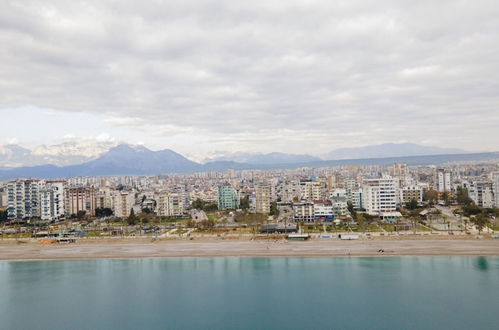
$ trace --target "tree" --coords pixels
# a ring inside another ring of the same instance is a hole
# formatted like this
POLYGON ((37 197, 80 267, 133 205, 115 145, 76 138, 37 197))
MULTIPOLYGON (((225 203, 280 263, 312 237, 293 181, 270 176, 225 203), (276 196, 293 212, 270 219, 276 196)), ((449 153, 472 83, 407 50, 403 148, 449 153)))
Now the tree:
POLYGON ((475 204, 473 202, 470 204, 465 205, 462 207, 462 211, 463 215, 468 216, 477 215, 481 213, 481 209, 475 204))
POLYGON ((202 200, 199 198, 196 199, 196 200, 192 202, 192 207, 199 210, 208 211, 213 211, 218 209, 218 207, 217 203, 207 203, 207 202, 202 200))
POLYGON ((137 223, 137 219, 136 217, 133 209, 132 208, 129 216, 126 220, 127 224, 130 225, 135 225, 137 223))
POLYGON ((270 210, 269 215, 273 215, 277 216, 279 215, 279 211, 277 206, 277 202, 272 202, 270 208, 270 210))
POLYGON ((202 210, 204 206, 205 202, 199 198, 198 198, 192 202, 192 207, 199 210, 202 210))
POLYGON ((487 215, 483 214, 478 214, 478 215, 471 219, 472 222, 478 230, 479 234, 481 234, 481 231, 486 227, 490 225, 490 219, 487 215))
POLYGON ((427 191, 426 191, 424 195, 424 200, 428 202, 431 205, 433 205, 436 201, 438 197, 438 192, 432 189, 431 189, 427 191))
POLYGON ((418 204, 417 200, 413 198, 409 202, 405 203, 405 208, 409 210, 414 210, 418 208, 418 204))
POLYGON ((250 203, 249 196, 245 196, 245 197, 240 199, 240 208, 244 210, 247 209, 249 209, 250 205, 250 203))
POLYGON ((460 187, 458 187, 456 191, 456 201, 458 204, 465 205, 469 205, 474 203, 472 199, 469 197, 467 189, 460 187))
POLYGON ((86 216, 86 212, 85 210, 81 210, 77 212, 76 217, 76 218, 80 220, 84 218, 86 216))
POLYGON ((109 208, 96 208, 95 212, 97 217, 108 217, 113 215, 113 210, 109 208))
POLYGON ((144 209, 143 207, 142 212, 146 214, 151 214, 152 212, 152 210, 147 207, 145 208, 144 209))
POLYGON ((448 205, 450 201, 450 196, 448 192, 446 191, 442 193, 441 197, 445 204, 448 205))
POLYGON ((0 210, 0 222, 4 222, 7 221, 7 211, 0 210))

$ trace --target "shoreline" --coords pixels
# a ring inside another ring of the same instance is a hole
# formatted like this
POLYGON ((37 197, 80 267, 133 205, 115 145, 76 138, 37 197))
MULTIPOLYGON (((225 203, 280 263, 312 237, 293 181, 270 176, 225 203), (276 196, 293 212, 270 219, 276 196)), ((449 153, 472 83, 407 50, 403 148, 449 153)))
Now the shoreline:
POLYGON ((399 239, 395 240, 387 239, 345 241, 337 240, 313 240, 302 242, 291 242, 283 240, 193 240, 130 240, 110 241, 106 240, 92 241, 81 241, 71 244, 55 244, 47 245, 36 242, 22 243, 0 242, 0 261, 82 260, 111 259, 179 258, 184 257, 200 258, 225 257, 266 258, 271 257, 280 258, 295 257, 299 258, 318 257, 388 257, 423 256, 499 256, 499 239, 473 239, 399 239))

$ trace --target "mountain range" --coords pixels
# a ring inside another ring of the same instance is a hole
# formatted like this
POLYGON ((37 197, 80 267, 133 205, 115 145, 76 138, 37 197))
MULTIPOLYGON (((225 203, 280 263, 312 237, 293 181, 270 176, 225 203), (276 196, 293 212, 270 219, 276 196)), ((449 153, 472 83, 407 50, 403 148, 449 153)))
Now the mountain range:
POLYGON ((119 144, 95 159, 76 165, 59 166, 53 165, 45 165, 0 169, 0 180, 8 180, 16 178, 58 178, 80 176, 142 175, 181 173, 189 173, 209 171, 224 171, 230 169, 240 170, 247 169, 274 169, 308 167, 323 167, 328 166, 351 165, 390 164, 396 162, 402 162, 413 165, 441 164, 447 162, 481 160, 499 160, 499 153, 474 153, 435 155, 421 155, 397 157, 372 158, 327 160, 313 159, 298 154, 296 158, 291 155, 276 153, 261 155, 262 163, 258 164, 236 162, 229 160, 217 160, 203 164, 195 162, 169 149, 153 151, 141 146, 135 146, 124 144, 119 144), (281 163, 271 163, 269 159, 281 163))
MULTIPOLYGON (((200 163, 225 162, 233 162, 256 165, 265 165, 288 164, 314 162, 324 160, 395 157, 422 155, 451 154, 467 153, 463 150, 456 149, 431 147, 408 143, 398 144, 389 143, 385 144, 353 148, 343 148, 334 150, 319 157, 306 154, 293 154, 280 152, 262 153, 234 152, 216 152, 214 156, 206 158, 200 163)), ((41 145, 34 148, 32 150, 16 144, 9 144, 0 146, 0 168, 6 168, 29 167, 43 165, 68 166, 82 164, 99 158, 120 144, 119 143, 106 141, 87 141, 73 141, 52 145, 41 145)), ((157 155, 148 154, 154 159, 157 155)), ((115 155, 116 150, 110 154, 115 155)))
POLYGON ((451 154, 463 154, 468 152, 464 150, 455 148, 448 148, 425 146, 412 143, 385 143, 385 144, 365 146, 364 147, 344 148, 337 149, 323 155, 321 159, 328 160, 353 159, 365 158, 364 159, 374 158, 398 157, 430 155, 451 154))

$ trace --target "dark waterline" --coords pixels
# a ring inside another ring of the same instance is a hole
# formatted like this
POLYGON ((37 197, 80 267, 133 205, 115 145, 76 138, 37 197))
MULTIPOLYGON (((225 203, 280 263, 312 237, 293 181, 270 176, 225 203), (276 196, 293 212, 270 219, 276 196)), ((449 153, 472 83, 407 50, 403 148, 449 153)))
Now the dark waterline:
POLYGON ((0 262, 0 329, 263 329, 304 329, 494 329, 499 327, 499 257, 391 257, 387 258, 187 258, 62 261, 0 262))

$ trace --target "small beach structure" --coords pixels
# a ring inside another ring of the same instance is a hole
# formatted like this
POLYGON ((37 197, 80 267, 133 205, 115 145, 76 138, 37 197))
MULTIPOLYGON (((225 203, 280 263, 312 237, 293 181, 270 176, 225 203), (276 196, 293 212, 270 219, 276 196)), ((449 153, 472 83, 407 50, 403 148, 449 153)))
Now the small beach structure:
POLYGON ((287 239, 291 241, 304 241, 309 239, 310 238, 309 234, 297 233, 293 233, 288 235, 287 239))
POLYGON ((339 237, 342 240, 357 240, 361 237, 357 234, 340 234, 339 237))

